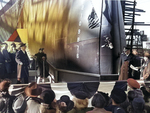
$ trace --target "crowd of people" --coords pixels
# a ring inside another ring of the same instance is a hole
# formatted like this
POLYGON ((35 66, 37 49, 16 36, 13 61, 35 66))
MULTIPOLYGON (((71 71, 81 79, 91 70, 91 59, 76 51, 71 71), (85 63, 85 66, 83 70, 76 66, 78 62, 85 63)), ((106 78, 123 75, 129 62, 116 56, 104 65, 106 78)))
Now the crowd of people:
MULTIPOLYGON (((35 82, 32 82, 24 88, 23 92, 20 92, 19 95, 15 96, 10 95, 9 92, 10 81, 6 80, 1 81, 0 84, 0 112, 5 113, 149 113, 150 111, 150 87, 147 85, 143 84, 139 84, 135 79, 129 78, 126 82, 124 81, 119 81, 119 85, 115 84, 110 94, 106 92, 100 91, 98 91, 98 87, 97 86, 100 85, 96 83, 96 86, 91 84, 92 83, 88 84, 88 86, 89 90, 86 86, 81 90, 81 84, 77 83, 73 83, 72 85, 67 85, 70 90, 70 91, 73 96, 73 98, 71 98, 67 95, 63 95, 58 99, 56 101, 56 97, 57 93, 55 92, 50 88, 44 88, 40 87, 40 85, 35 82), (91 97, 91 107, 87 106, 89 105, 89 100, 91 97), (71 88, 75 89, 77 90, 73 93, 72 94, 71 88), (125 87, 120 87, 122 83, 125 87), (92 95, 88 96, 90 95, 92 91, 92 95), (97 88, 97 90, 94 89, 97 88), (88 93, 87 90, 89 91, 88 93)), ((85 85, 86 85, 87 84, 81 83, 85 85)))

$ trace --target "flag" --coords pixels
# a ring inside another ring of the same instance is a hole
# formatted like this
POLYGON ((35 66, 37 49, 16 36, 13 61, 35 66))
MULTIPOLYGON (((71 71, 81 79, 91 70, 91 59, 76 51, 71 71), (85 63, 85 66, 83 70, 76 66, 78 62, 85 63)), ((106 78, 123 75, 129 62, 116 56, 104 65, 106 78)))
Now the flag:
POLYGON ((91 29, 95 28, 100 26, 100 22, 98 17, 93 7, 91 14, 88 16, 88 27, 91 29))

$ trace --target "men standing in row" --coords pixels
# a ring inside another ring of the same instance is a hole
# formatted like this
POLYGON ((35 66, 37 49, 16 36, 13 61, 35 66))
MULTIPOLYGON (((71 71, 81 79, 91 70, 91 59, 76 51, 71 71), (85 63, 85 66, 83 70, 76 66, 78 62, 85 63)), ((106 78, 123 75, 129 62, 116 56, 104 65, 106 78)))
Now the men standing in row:
POLYGON ((16 58, 15 58, 18 65, 17 68, 17 82, 19 83, 24 81, 24 83, 28 83, 29 71, 28 72, 29 63, 29 59, 27 54, 25 50, 26 50, 26 44, 22 43, 20 45, 21 50, 19 50, 16 54, 16 58))
POLYGON ((4 57, 5 61, 4 66, 5 64, 6 74, 6 78, 10 78, 11 70, 11 58, 9 52, 7 51, 8 45, 7 43, 3 43, 2 45, 1 52, 4 57))
POLYGON ((130 46, 127 46, 124 51, 126 55, 126 58, 124 62, 121 67, 121 72, 119 78, 119 80, 127 80, 129 78, 140 79, 140 71, 141 61, 139 57, 130 52, 130 46))

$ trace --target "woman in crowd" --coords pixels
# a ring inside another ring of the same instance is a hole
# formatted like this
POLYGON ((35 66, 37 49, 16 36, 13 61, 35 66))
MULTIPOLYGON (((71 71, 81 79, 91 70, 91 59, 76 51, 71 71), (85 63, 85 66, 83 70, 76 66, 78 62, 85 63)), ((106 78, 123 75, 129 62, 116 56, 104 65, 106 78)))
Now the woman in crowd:
POLYGON ((150 55, 148 51, 146 51, 145 50, 144 55, 142 62, 141 71, 141 76, 140 74, 141 79, 146 79, 146 75, 147 77, 146 72, 148 72, 148 69, 147 68, 150 61, 150 55), (146 68, 146 69, 145 70, 145 68, 146 68))
POLYGON ((85 97, 87 96, 85 95, 84 95, 80 92, 78 96, 76 94, 76 98, 74 95, 73 100, 74 104, 74 108, 70 111, 67 113, 86 113, 88 111, 92 110, 93 108, 94 107, 90 108, 88 107, 89 101, 88 103, 89 99, 85 97), (81 93, 81 94, 80 95, 80 93, 81 93))
POLYGON ((108 94, 101 92, 99 92, 95 94, 92 100, 92 106, 94 106, 94 109, 91 111, 86 112, 88 113, 113 113, 109 111, 107 111, 103 108, 108 105, 109 99, 108 94))

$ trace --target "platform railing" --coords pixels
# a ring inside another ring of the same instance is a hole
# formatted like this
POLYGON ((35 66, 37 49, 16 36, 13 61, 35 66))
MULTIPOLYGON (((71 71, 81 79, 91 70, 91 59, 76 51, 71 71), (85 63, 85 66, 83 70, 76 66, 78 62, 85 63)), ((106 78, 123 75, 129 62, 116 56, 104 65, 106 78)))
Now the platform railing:
POLYGON ((94 81, 107 80, 105 81, 110 80, 117 80, 118 76, 118 74, 103 74, 99 75, 101 74, 90 73, 82 72, 72 71, 68 70, 60 69, 55 68, 52 64, 48 62, 49 64, 49 72, 53 75, 55 79, 55 83, 60 82, 68 82, 83 81, 94 81))

